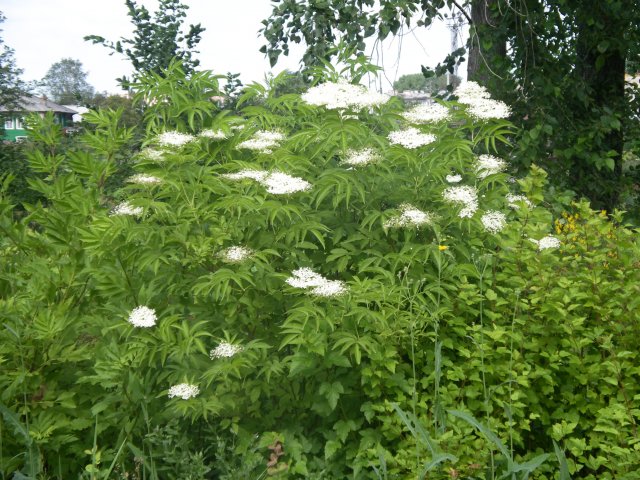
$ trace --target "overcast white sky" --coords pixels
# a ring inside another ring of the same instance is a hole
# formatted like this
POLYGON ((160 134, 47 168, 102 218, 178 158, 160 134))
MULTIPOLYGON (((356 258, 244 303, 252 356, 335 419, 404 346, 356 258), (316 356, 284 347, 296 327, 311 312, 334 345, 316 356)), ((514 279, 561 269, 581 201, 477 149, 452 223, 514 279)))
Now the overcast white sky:
MULTIPOLYGON (((84 35, 99 35, 111 40, 130 36, 133 30, 124 0, 1 0, 0 9, 6 17, 1 34, 5 44, 14 50, 17 65, 24 70, 23 79, 28 80, 40 80, 53 63, 68 57, 80 60, 88 74, 88 81, 98 91, 119 92, 115 78, 130 73, 131 67, 125 58, 116 54, 110 57, 107 48, 83 41, 84 35)), ((270 69, 268 61, 258 50, 264 43, 258 35, 262 20, 268 17, 271 11, 271 2, 267 0, 183 0, 183 4, 190 6, 185 24, 200 23, 205 29, 199 47, 201 67, 222 74, 229 72, 240 73, 242 82, 262 81, 270 69)), ((378 48, 377 63, 384 66, 387 78, 392 82, 403 74, 420 72, 420 65, 434 66, 450 51, 450 34, 445 25, 437 25, 428 30, 423 27, 403 36, 402 40, 388 40, 382 49, 378 48)), ((289 57, 282 57, 274 69, 274 74, 286 69, 297 70, 303 49, 299 48, 290 53, 289 57)), ((141 0, 153 13, 157 5, 157 0, 141 0)), ((390 84, 383 80, 383 88, 388 91, 390 84)))

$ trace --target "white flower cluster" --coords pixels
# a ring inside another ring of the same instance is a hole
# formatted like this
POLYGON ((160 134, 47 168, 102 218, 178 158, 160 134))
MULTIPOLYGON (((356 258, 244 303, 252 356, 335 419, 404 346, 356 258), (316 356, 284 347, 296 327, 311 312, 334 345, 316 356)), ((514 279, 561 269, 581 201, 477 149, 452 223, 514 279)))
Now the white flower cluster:
POLYGON ((412 127, 404 130, 394 131, 388 134, 388 138, 391 144, 398 144, 411 149, 420 147, 429 144, 436 140, 435 136, 431 134, 421 132, 417 129, 412 127))
POLYGON ((517 209, 520 207, 519 203, 523 203, 529 208, 533 208, 533 204, 526 196, 508 193, 506 196, 506 199, 510 208, 517 209))
POLYGON ((413 123, 419 124, 435 122, 446 120, 451 116, 448 108, 438 103, 433 103, 431 104, 421 104, 404 113, 402 116, 410 122, 413 123))
POLYGON ((365 148, 358 150, 348 150, 346 158, 340 163, 353 166, 361 166, 376 162, 381 158, 373 149, 369 148, 365 148))
POLYGON ((240 143, 237 147, 252 150, 257 150, 264 153, 271 153, 273 148, 286 138, 282 133, 274 131, 258 131, 249 139, 240 143))
POLYGON ((380 93, 369 91, 366 87, 349 83, 343 79, 336 83, 328 82, 312 87, 305 93, 301 97, 303 101, 311 105, 324 106, 328 109, 342 109, 353 108, 358 110, 368 108, 386 103, 390 97, 380 93))
POLYGON ((295 288, 307 289, 310 294, 323 297, 333 297, 342 295, 347 292, 347 288, 344 282, 336 280, 329 280, 314 272, 308 268, 302 268, 293 271, 291 276, 285 282, 295 288))
POLYGON ((483 179, 491 175, 504 171, 507 167, 507 162, 497 157, 488 154, 480 155, 476 162, 475 168, 478 178, 483 179))
POLYGON ((549 235, 544 237, 539 240, 531 239, 529 240, 537 245, 539 251, 558 248, 560 247, 560 240, 553 236, 549 235))
POLYGON ((164 160, 163 155, 164 157, 164 152, 155 149, 149 148, 144 148, 140 153, 140 155, 149 160, 156 161, 160 161, 164 160))
POLYGON ((163 181, 159 178, 154 176, 143 174, 137 174, 132 176, 127 180, 129 183, 144 184, 150 185, 154 184, 158 184, 163 181))
POLYGON ((239 345, 234 345, 227 342, 222 342, 215 348, 210 351, 210 357, 213 361, 213 359, 226 358, 230 358, 243 350, 243 347, 239 345))
POLYGON ((242 262, 252 255, 253 251, 247 247, 239 246, 232 246, 222 251, 218 254, 221 258, 223 262, 228 263, 240 263, 242 262))
POLYGON ((459 102, 468 105, 467 111, 473 116, 479 119, 496 119, 509 117, 511 113, 511 108, 501 101, 491 99, 488 91, 483 87, 474 82, 468 81, 461 85, 455 92, 459 99, 459 102))
POLYGON ((504 213, 497 211, 489 211, 481 216, 481 221, 485 229, 491 233, 497 233, 501 231, 506 225, 506 217, 504 213))
POLYGON ((443 195, 444 199, 450 202, 463 205, 463 209, 459 213, 459 218, 469 218, 473 216, 478 207, 478 197, 477 190, 471 186, 466 186, 452 186, 444 190, 443 195))
POLYGON ((433 217, 431 213, 421 211, 409 204, 402 204, 400 207, 402 213, 398 216, 390 218, 384 225, 385 228, 418 227, 432 223, 433 217))
POLYGON ((448 183, 458 183, 462 180, 462 176, 458 174, 450 174, 452 175, 447 175, 445 178, 448 183))
POLYGON ((130 204, 130 203, 126 201, 119 204, 110 211, 110 216, 119 215, 125 215, 138 216, 142 215, 143 211, 143 207, 136 207, 130 204))
POLYGON ((310 183, 298 177, 294 177, 280 172, 269 173, 265 171, 255 170, 245 170, 232 174, 221 175, 225 178, 233 180, 251 179, 257 181, 267 188, 267 192, 274 194, 287 194, 309 190, 312 186, 310 183))
POLYGON ((222 140, 226 138, 227 138, 227 134, 220 130, 207 129, 209 130, 204 130, 199 133, 199 136, 216 140, 222 140))
POLYGON ((159 135, 156 139, 156 143, 165 146, 170 146, 179 147, 184 145, 195 140, 195 137, 191 135, 182 133, 175 131, 171 131, 169 132, 165 132, 159 135))
POLYGON ((200 392, 198 385, 183 383, 170 387, 168 394, 169 398, 179 397, 185 400, 197 396, 200 392))
POLYGON ((157 320, 156 314, 154 310, 145 306, 138 306, 132 310, 128 318, 129 323, 136 327, 151 327, 155 325, 157 320))
POLYGON ((223 174, 222 177, 231 180, 240 180, 249 179, 254 180, 260 182, 264 180, 268 176, 268 172, 260 170, 246 169, 239 172, 227 174, 223 174))

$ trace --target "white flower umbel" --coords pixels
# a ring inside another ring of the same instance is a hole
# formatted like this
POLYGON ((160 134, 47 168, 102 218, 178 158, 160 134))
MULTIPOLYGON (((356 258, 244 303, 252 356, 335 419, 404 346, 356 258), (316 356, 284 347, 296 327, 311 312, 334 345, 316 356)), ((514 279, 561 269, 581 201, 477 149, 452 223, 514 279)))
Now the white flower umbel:
POLYGON ((558 248, 560 247, 560 240, 553 236, 549 235, 544 237, 539 240, 531 239, 529 240, 537 245, 539 251, 558 248))
POLYGON ((145 327, 143 328, 151 327, 155 325, 157 320, 156 314, 154 309, 149 308, 145 306, 138 306, 132 310, 128 318, 128 322, 137 327, 145 327))
POLYGON ((246 247, 242 246, 232 246, 222 251, 218 254, 224 263, 240 263, 247 259, 253 254, 252 250, 246 247))
POLYGON ((511 114, 511 110, 509 106, 502 101, 490 99, 483 99, 469 105, 467 112, 474 117, 478 119, 501 119, 508 118, 511 114))
POLYGON ((393 217, 386 221, 383 227, 390 228, 413 227, 419 227, 425 225, 431 224, 433 217, 431 213, 425 212, 422 211, 409 204, 402 204, 400 207, 402 213, 398 216, 393 217))
POLYGON ((287 279, 286 283, 295 288, 307 289, 310 294, 323 297, 332 297, 339 296, 347 292, 347 287, 342 281, 334 280, 329 280, 307 268, 303 268, 292 271, 292 276, 287 279))
POLYGON ((345 165, 358 166, 362 166, 376 162, 381 158, 373 149, 369 148, 364 148, 359 150, 348 150, 346 158, 340 162, 345 165))
POLYGON ((491 175, 504 171, 507 167, 507 162, 497 157, 488 154, 484 154, 479 156, 476 162, 475 167, 476 172, 479 179, 483 179, 491 175))
POLYGON ((469 218, 473 216, 478 207, 478 197, 477 190, 471 186, 466 186, 452 186, 444 190, 443 195, 444 199, 454 204, 463 205, 463 209, 459 212, 459 217, 464 218, 469 218))
POLYGON ((391 144, 399 144, 406 148, 413 149, 429 144, 436 140, 435 135, 420 132, 418 129, 412 127, 404 130, 394 131, 389 133, 388 138, 391 144))
POLYGON ((111 216, 121 215, 138 216, 142 215, 143 211, 143 207, 137 207, 130 204, 130 203, 126 201, 119 204, 111 210, 110 215, 111 216))
POLYGON ((533 207, 533 203, 526 197, 523 195, 512 194, 510 193, 506 195, 506 199, 510 208, 514 209, 518 209, 522 203, 526 205, 529 209, 533 207))
POLYGON ((310 183, 300 178, 291 176, 280 172, 275 172, 268 175, 261 183, 267 188, 267 192, 278 195, 287 194, 309 190, 312 186, 310 183))
POLYGON ((227 134, 220 130, 207 129, 209 130, 204 130, 199 133, 199 136, 216 140, 223 140, 227 138, 227 134))
POLYGON ((449 108, 437 103, 431 104, 421 104, 404 113, 402 116, 410 122, 416 124, 433 123, 447 120, 450 116, 449 108))
POLYGON ((454 93, 458 96, 459 102, 468 105, 467 111, 473 116, 479 119, 506 118, 511 114, 511 110, 504 102, 496 100, 492 100, 488 91, 483 87, 474 82, 468 81, 458 87, 454 93))
POLYGON ((323 106, 329 109, 345 109, 352 108, 358 110, 384 104, 388 101, 389 97, 380 93, 369 91, 366 87, 349 83, 343 79, 336 83, 330 82, 325 83, 312 87, 300 97, 305 102, 312 105, 323 106))
POLYGON ((240 180, 249 179, 260 182, 264 180, 269 174, 266 171, 249 169, 246 169, 239 172, 220 175, 224 178, 231 180, 240 180))
POLYGON ((458 183, 462 180, 462 176, 458 174, 450 174, 452 175, 447 175, 445 178, 448 183, 458 183))
POLYGON ((243 347, 239 345, 234 345, 227 342, 222 342, 215 348, 210 351, 210 359, 228 358, 232 357, 243 350, 243 347))
POLYGON ((137 174, 130 177, 127 181, 130 183, 150 185, 157 184, 161 183, 163 181, 159 178, 154 176, 143 174, 137 174))
POLYGON ((238 144, 237 148, 262 151, 264 153, 271 153, 271 149, 278 146, 280 142, 286 138, 282 133, 274 131, 258 131, 249 139, 238 144))
POLYGON ((504 213, 497 211, 489 211, 481 216, 481 221, 485 229, 486 230, 491 233, 497 233, 504 229, 506 225, 506 217, 504 213))
POLYGON ((184 145, 195 140, 194 136, 182 133, 175 131, 170 131, 160 134, 156 139, 156 143, 165 146, 170 146, 179 147, 184 145))
POLYGON ((164 160, 164 152, 155 149, 149 148, 144 148, 140 153, 141 156, 148 160, 156 161, 160 161, 164 160))
POLYGON ((170 388, 168 393, 168 397, 171 398, 177 397, 186 400, 197 396, 200 392, 199 387, 196 385, 185 383, 181 383, 170 388))

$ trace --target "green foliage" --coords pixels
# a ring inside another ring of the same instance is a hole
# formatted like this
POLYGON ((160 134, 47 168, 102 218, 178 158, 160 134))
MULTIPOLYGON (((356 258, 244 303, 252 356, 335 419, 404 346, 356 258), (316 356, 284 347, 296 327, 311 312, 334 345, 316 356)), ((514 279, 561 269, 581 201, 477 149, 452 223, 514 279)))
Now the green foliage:
POLYGON ((637 407, 640 386, 636 342, 639 274, 637 233, 620 225, 621 214, 606 216, 579 202, 557 217, 544 205, 545 172, 536 166, 514 185, 508 172, 478 174, 477 156, 507 149, 517 132, 507 121, 476 121, 461 104, 451 103, 449 120, 414 127, 437 138, 414 149, 391 142, 389 133, 408 127, 398 100, 370 106, 335 109, 312 105, 296 94, 275 95, 262 85, 248 86, 239 102, 242 116, 212 109, 205 101, 216 80, 211 74, 187 77, 175 64, 169 71, 141 78, 138 95, 149 101, 144 149, 132 158, 134 170, 148 181, 131 179, 115 192, 105 186, 119 172, 116 160, 131 139, 132 131, 120 129, 116 111, 88 115, 95 128, 82 135, 78 148, 60 149, 61 132, 46 121, 31 125, 35 150, 27 156, 31 169, 41 175, 28 182, 46 200, 26 206, 27 216, 16 219, 10 197, 0 195, 0 398, 2 414, 0 470, 7 479, 15 472, 32 475, 36 456, 41 476, 58 479, 123 477, 150 478, 448 478, 630 479, 638 476, 637 407), (442 196, 452 172, 477 190, 478 213, 467 215, 442 196), (318 279, 299 289, 292 272, 307 267, 330 281, 317 296, 318 279), (375 151, 377 161, 364 165, 345 164, 354 149, 375 151), (297 185, 294 178, 278 184, 277 171, 309 181, 309 188, 283 194, 278 189, 297 185), (493 233, 480 218, 489 211, 503 211, 506 222, 493 233), (142 327, 132 312, 141 305, 154 310, 155 320, 142 327), (254 150, 257 131, 282 133, 263 137, 275 142, 254 150), (558 249, 537 242, 555 229, 558 249), (414 226, 409 219, 422 218, 406 204, 429 214, 426 223, 414 226), (526 195, 510 208, 507 193, 526 195), (233 247, 249 248, 247 257, 228 251, 233 247))
MULTIPOLYGON (((188 75, 199 65, 199 60, 192 58, 201 39, 200 35, 204 30, 200 24, 189 26, 188 32, 182 33, 182 26, 188 7, 177 0, 159 0, 158 9, 152 17, 145 5, 139 5, 133 0, 125 0, 129 16, 134 27, 134 33, 133 38, 122 38, 115 43, 97 35, 87 35, 84 39, 93 43, 103 45, 114 53, 124 54, 129 60, 135 71, 133 81, 137 80, 139 76, 145 73, 152 73, 159 74, 168 67, 174 59, 179 59, 188 75)), ((124 86, 128 86, 128 80, 124 77, 119 79, 124 86)))
MULTIPOLYGON (((23 72, 15 65, 14 53, 13 49, 4 44, 3 40, 0 36, 0 106, 9 107, 16 106, 21 95, 25 93, 26 87, 20 76, 23 72)), ((0 24, 3 23, 6 17, 0 11, 0 24)), ((0 128, 4 129, 4 121, 0 128)))
POLYGON ((60 104, 70 104, 75 105, 88 103, 92 98, 94 94, 94 88, 86 81, 87 73, 83 71, 81 61, 70 58, 64 58, 51 66, 41 82, 53 100, 60 104))

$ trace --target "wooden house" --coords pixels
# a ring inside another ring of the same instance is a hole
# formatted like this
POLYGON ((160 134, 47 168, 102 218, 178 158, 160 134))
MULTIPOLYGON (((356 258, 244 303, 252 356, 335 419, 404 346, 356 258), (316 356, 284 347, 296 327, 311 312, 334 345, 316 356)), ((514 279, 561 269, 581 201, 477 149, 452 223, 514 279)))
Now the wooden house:
POLYGON ((35 113, 43 117, 48 112, 53 112, 55 121, 63 127, 71 127, 73 124, 73 115, 77 113, 76 111, 64 106, 55 103, 49 100, 46 97, 24 96, 18 101, 18 106, 10 109, 0 106, 0 116, 3 122, 2 141, 19 141, 25 139, 27 135, 24 124, 24 119, 27 115, 35 113))

